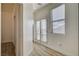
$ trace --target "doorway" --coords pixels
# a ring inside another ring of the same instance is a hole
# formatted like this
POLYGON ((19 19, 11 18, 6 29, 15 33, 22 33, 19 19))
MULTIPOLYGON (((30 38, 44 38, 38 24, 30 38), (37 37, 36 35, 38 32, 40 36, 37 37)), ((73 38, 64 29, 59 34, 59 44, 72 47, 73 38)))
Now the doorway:
POLYGON ((22 37, 22 32, 23 34, 22 29, 23 29, 22 26, 23 28, 22 23, 22 14, 23 16, 22 11, 22 4, 12 3, 2 3, 1 6, 1 55, 4 56, 14 56, 18 55, 16 56, 22 55, 22 50, 23 47, 22 44, 23 46, 22 42, 23 44, 22 37))

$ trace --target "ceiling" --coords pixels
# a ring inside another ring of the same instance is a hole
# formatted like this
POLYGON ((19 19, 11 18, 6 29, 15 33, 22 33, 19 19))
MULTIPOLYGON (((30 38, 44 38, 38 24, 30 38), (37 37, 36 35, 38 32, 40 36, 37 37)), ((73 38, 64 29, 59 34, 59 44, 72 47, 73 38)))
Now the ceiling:
POLYGON ((36 10, 48 4, 49 3, 34 3, 33 5, 33 9, 36 10))

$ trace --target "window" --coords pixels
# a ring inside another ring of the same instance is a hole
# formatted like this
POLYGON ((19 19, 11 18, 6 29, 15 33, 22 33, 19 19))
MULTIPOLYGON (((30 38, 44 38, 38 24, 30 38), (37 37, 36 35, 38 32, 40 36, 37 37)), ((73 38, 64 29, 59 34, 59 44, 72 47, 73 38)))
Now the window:
POLYGON ((40 40, 40 21, 37 21, 36 24, 36 30, 37 38, 35 39, 40 40))
POLYGON ((42 41, 43 42, 47 42, 47 25, 46 27, 47 24, 46 19, 42 19, 42 20, 36 22, 36 40, 42 41))
POLYGON ((46 19, 42 19, 41 22, 41 41, 46 42, 47 42, 47 25, 46 27, 47 24, 46 19))
POLYGON ((56 33, 65 34, 65 5, 63 5, 65 4, 61 5, 53 9, 52 10, 52 18, 51 16, 53 27, 52 26, 53 29, 53 33, 56 33))

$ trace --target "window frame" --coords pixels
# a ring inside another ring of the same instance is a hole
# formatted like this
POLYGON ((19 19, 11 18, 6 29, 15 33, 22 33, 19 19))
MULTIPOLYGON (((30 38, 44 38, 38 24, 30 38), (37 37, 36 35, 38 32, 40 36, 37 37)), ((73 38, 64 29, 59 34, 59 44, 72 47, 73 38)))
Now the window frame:
POLYGON ((58 6, 57 7, 52 9, 50 14, 52 27, 52 31, 51 32, 55 34, 65 34, 65 8, 65 4, 62 4, 58 6), (61 19, 53 20, 53 12, 51 12, 55 9, 60 7, 61 6, 64 5, 64 19, 61 19), (64 32, 62 33, 60 33, 54 32, 54 28, 53 30, 54 26, 54 23, 57 22, 62 22, 60 21, 64 21, 64 32))

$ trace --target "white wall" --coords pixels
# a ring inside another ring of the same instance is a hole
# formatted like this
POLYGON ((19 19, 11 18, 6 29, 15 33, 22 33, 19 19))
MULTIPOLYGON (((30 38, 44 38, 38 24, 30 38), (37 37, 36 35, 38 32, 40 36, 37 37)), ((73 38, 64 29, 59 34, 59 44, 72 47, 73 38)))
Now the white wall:
POLYGON ((32 16, 33 12, 32 14, 33 11, 32 4, 23 4, 23 55, 25 56, 30 54, 33 48, 32 47, 32 38, 33 40, 32 35, 32 27, 33 15, 32 16))
MULTIPOLYGON (((52 28, 51 30, 50 16, 49 18, 49 16, 44 17, 46 18, 47 17, 48 21, 48 43, 44 44, 45 43, 41 43, 53 49, 62 53, 66 55, 78 55, 78 4, 66 4, 65 9, 66 7, 66 11, 64 12, 66 12, 65 17, 65 22, 66 26, 65 24, 66 28, 66 31, 65 35, 62 35, 51 33, 52 28)), ((36 14, 40 14, 39 16, 37 15, 39 20, 41 14, 44 15, 46 15, 46 14, 42 12, 43 13, 36 12, 38 13, 36 14)), ((51 11, 49 10, 51 9, 47 8, 48 9, 47 12, 51 11)), ((43 11, 47 9, 45 9, 43 7, 43 11)), ((54 5, 50 6, 50 7, 54 7, 52 6, 54 5)), ((42 11, 42 10, 41 8, 40 12, 42 11)))
POLYGON ((14 22, 15 24, 14 28, 15 26, 15 41, 14 41, 16 45, 16 55, 21 56, 23 56, 23 4, 17 4, 16 6, 15 17, 16 15, 15 19, 16 21, 14 22))
MULTIPOLYGON (((48 44, 52 48, 63 53, 63 54, 65 54, 65 55, 78 55, 78 4, 66 4, 66 14, 65 15, 66 15, 65 21, 66 23, 65 23, 66 25, 65 26, 66 26, 66 32, 65 35, 56 35, 56 34, 51 34, 49 33, 48 38, 49 40, 48 40, 48 44), (61 46, 60 46, 61 45, 61 46)), ((51 29, 50 27, 49 27, 51 29)), ((49 23, 50 24, 50 23, 49 23)), ((49 26, 50 26, 50 25, 49 26)))
POLYGON ((1 2, 0 4, 0 57, 1 55, 1 2))

